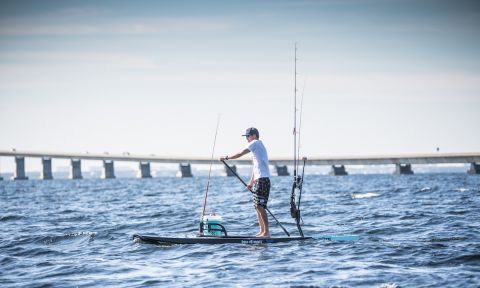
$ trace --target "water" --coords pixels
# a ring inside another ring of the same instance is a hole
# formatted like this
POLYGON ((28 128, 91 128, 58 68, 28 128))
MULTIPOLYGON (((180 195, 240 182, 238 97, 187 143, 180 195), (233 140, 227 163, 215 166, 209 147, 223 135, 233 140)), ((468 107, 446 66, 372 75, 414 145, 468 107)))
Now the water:
MULTIPOLYGON (((0 181, 0 287, 45 286, 112 287, 178 286, 222 287, 234 286, 249 287, 255 285, 269 286, 372 287, 479 287, 480 280, 480 177, 457 173, 446 174, 421 174, 410 176, 372 175, 353 175, 342 177, 307 175, 302 202, 305 235, 352 234, 361 236, 357 242, 330 242, 322 240, 264 245, 229 244, 224 245, 159 246, 132 242, 132 235, 136 233, 176 236, 194 235, 198 227, 206 178, 179 179, 171 177, 144 179, 22 181, 0 181)), ((207 211, 220 213, 230 234, 255 234, 258 229, 249 193, 243 190, 236 178, 213 177, 207 211)), ((296 232, 289 211, 290 177, 273 177, 269 207, 291 232, 296 232)), ((272 223, 271 231, 274 236, 282 236, 282 230, 272 223)))

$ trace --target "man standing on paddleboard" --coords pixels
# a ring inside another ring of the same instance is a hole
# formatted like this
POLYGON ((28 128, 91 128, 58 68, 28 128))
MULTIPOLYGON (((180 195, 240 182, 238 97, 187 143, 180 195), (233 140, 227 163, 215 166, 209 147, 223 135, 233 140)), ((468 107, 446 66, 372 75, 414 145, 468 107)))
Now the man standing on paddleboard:
POLYGON ((247 189, 253 192, 253 203, 256 210, 258 222, 259 222, 260 230, 256 235, 258 237, 270 237, 268 221, 266 211, 270 188, 270 178, 269 163, 267 151, 261 140, 259 140, 259 133, 257 129, 253 127, 246 129, 246 133, 242 136, 246 137, 248 144, 244 150, 232 156, 221 157, 220 161, 240 158, 242 156, 251 152, 253 153, 253 171, 249 182, 247 185, 247 189))

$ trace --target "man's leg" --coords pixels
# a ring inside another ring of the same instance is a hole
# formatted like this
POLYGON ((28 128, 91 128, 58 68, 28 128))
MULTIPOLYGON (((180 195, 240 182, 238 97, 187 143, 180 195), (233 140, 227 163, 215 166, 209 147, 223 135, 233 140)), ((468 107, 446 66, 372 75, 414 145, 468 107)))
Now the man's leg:
POLYGON ((270 237, 269 229, 268 218, 266 212, 266 211, 263 207, 259 206, 258 205, 257 209, 259 216, 259 223, 261 226, 261 231, 263 231, 263 233, 258 236, 262 237, 270 237))
POLYGON ((264 225, 262 225, 262 220, 261 215, 257 207, 256 209, 257 218, 259 225, 260 230, 256 235, 257 237, 263 234, 264 234, 264 225))

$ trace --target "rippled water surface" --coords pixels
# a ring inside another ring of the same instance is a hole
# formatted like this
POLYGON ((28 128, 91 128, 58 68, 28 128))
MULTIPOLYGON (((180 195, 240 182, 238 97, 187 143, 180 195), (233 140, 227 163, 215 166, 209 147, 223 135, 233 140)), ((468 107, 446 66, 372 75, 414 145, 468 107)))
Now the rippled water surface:
MULTIPOLYGON (((159 246, 132 242, 132 235, 136 233, 178 236, 190 236, 196 233, 203 203, 205 176, 186 179, 169 178, 100 180, 96 179, 39 181, 0 181, 0 287, 47 286, 105 286, 124 287, 147 286, 192 286, 213 287, 262 285, 268 286, 419 287, 479 287, 480 280, 480 176, 456 174, 425 174, 409 176, 375 175, 352 175, 344 177, 306 176, 302 205, 305 234, 309 236, 323 234, 360 235, 357 242, 331 242, 323 240, 262 245, 231 244, 215 245, 159 246)), ((258 229, 250 196, 235 178, 213 177, 207 212, 221 214, 230 234, 255 234, 258 229)), ((269 208, 291 232, 297 233, 289 212, 290 177, 273 177, 269 208)), ((271 231, 274 236, 282 236, 282 230, 272 223, 271 231)))

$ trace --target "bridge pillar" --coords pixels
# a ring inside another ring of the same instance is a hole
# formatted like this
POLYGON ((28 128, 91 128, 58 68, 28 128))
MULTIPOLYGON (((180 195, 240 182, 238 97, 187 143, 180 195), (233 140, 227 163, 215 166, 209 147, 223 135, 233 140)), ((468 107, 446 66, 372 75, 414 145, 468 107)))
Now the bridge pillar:
POLYGON ((142 178, 152 178, 151 174, 150 163, 151 162, 139 162, 140 176, 142 178))
POLYGON ((348 175, 348 174, 346 170, 344 165, 332 165, 330 170, 329 175, 338 176, 343 176, 348 175))
POLYGON ((28 177, 26 177, 25 170, 25 158, 22 156, 16 156, 15 159, 15 163, 16 167, 14 176, 14 180, 28 180, 28 177))
POLYGON ((103 179, 113 179, 117 177, 115 177, 114 168, 114 162, 111 160, 103 160, 103 166, 104 168, 102 176, 103 179))
POLYGON ((71 169, 70 178, 73 179, 81 179, 83 178, 81 168, 81 160, 79 159, 71 159, 71 169))
POLYGON ((475 174, 480 174, 480 164, 475 163, 471 163, 470 168, 468 171, 468 174, 474 175, 475 174))
POLYGON ((178 177, 183 177, 181 178, 188 177, 193 177, 193 176, 191 172, 191 165, 188 163, 180 163, 179 166, 179 170, 176 175, 178 177))
POLYGON ((412 169, 411 164, 402 164, 398 163, 397 165, 396 163, 396 168, 394 174, 397 175, 413 175, 414 173, 412 169))
POLYGON ((288 169, 286 165, 275 165, 275 168, 277 176, 289 176, 290 174, 289 175, 288 169))
POLYGON ((45 157, 43 158, 42 159, 42 164, 43 168, 42 173, 42 179, 45 180, 49 180, 53 179, 52 168, 52 162, 51 158, 45 157))
MULTIPOLYGON (((224 171, 225 169, 226 176, 235 176, 235 174, 226 167, 228 166, 224 166, 224 171)), ((236 173, 237 173, 237 169, 236 165, 231 165, 233 166, 230 166, 232 170, 236 173)))

